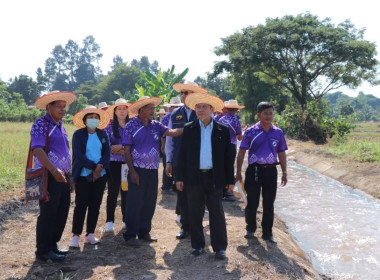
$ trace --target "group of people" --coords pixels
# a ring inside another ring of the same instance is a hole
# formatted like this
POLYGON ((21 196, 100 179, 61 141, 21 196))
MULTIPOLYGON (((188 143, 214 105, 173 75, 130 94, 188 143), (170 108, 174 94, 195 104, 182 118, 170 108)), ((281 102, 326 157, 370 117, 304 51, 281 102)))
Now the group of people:
POLYGON ((69 252, 58 247, 67 220, 70 203, 70 194, 75 188, 75 201, 70 248, 79 248, 85 220, 86 226, 85 243, 98 244, 95 232, 104 192, 108 181, 106 232, 114 230, 116 204, 120 192, 124 232, 123 236, 128 246, 139 247, 142 242, 154 242, 158 239, 151 235, 152 224, 158 192, 158 171, 161 154, 164 166, 162 193, 167 194, 174 184, 177 195, 176 213, 180 219, 181 231, 176 235, 177 239, 191 238, 192 255, 204 254, 205 240, 202 222, 206 206, 209 213, 211 245, 217 259, 226 259, 227 232, 222 200, 233 200, 232 190, 236 181, 242 181, 241 173, 244 156, 248 149, 248 166, 245 176, 245 186, 248 202, 245 210, 246 226, 245 239, 253 238, 256 230, 256 214, 262 191, 263 203, 262 239, 275 243, 272 231, 274 215, 274 203, 277 186, 277 163, 282 167, 282 185, 287 184, 286 161, 286 142, 282 131, 273 124, 274 108, 270 102, 262 102, 257 106, 259 122, 247 129, 243 135, 240 122, 235 114, 243 107, 234 100, 223 102, 218 96, 208 94, 206 89, 190 82, 173 84, 173 89, 181 95, 174 98, 166 105, 167 111, 160 121, 154 119, 157 108, 162 101, 161 97, 143 97, 131 104, 127 100, 119 99, 111 106, 89 106, 74 115, 73 122, 77 129, 72 136, 72 158, 67 134, 62 123, 67 107, 77 98, 73 92, 52 92, 37 99, 35 107, 46 110, 45 115, 34 122, 31 131, 31 145, 35 158, 35 167, 45 167, 48 171, 49 201, 39 201, 40 213, 37 220, 36 241, 36 256, 41 260, 63 261, 69 252), (48 130, 49 144, 45 153, 45 142, 48 130), (233 165, 237 154, 236 173, 233 165), (237 153, 237 142, 242 140, 237 153))

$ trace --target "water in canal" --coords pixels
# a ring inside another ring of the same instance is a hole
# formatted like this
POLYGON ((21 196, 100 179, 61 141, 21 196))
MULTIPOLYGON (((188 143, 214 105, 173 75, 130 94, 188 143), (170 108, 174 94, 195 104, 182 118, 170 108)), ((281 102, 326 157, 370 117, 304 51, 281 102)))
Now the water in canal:
POLYGON ((354 190, 314 171, 290 161, 288 165, 288 183, 286 187, 279 187, 275 204, 275 212, 287 225, 290 232, 304 251, 309 255, 314 266, 318 272, 335 279, 360 279, 365 280, 380 279, 380 201, 369 196, 360 191, 354 190))

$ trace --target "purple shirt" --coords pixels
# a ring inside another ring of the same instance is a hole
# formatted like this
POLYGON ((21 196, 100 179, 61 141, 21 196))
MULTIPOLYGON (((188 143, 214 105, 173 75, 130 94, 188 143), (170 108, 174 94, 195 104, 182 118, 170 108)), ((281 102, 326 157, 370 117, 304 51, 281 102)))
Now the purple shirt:
POLYGON ((240 122, 234 114, 226 113, 226 115, 222 117, 218 120, 217 121, 225 125, 229 128, 230 134, 230 139, 232 144, 237 144, 237 140, 236 136, 242 134, 241 124, 240 122))
MULTIPOLYGON (((113 121, 112 119, 108 126, 104 129, 106 132, 108 136, 110 141, 110 145, 122 145, 122 139, 124 131, 124 127, 123 129, 119 124, 118 129, 120 137, 121 138, 116 138, 116 137, 113 132, 113 121)), ((125 163, 126 162, 125 157, 124 155, 111 152, 110 161, 121 162, 125 163)))
POLYGON ((265 132, 259 122, 253 126, 247 129, 244 135, 241 143, 240 148, 245 150, 249 150, 248 155, 248 163, 251 164, 255 163, 260 164, 272 164, 277 163, 278 152, 282 152, 288 149, 284 135, 281 129, 273 125, 269 131, 265 132))
POLYGON ((128 123, 125 128, 122 142, 123 146, 131 146, 131 153, 133 164, 134 166, 147 169, 158 169, 159 165, 160 155, 160 139, 163 135, 169 128, 165 126, 159 122, 154 120, 150 121, 146 128, 138 117, 133 117, 128 123))
POLYGON ((219 113, 218 115, 214 116, 214 120, 219 122, 219 119, 223 117, 223 114, 219 113))
MULTIPOLYGON (((61 169, 65 173, 69 173, 71 169, 71 155, 69 145, 69 139, 67 134, 60 120, 57 126, 50 116, 47 114, 43 117, 41 117, 36 120, 33 125, 30 132, 31 138, 31 149, 40 148, 45 149, 46 137, 47 130, 45 125, 44 118, 47 122, 49 127, 49 146, 48 157, 51 162, 56 168, 61 169)), ((43 166, 39 161, 37 157, 34 157, 35 168, 39 168, 43 166)))
POLYGON ((161 122, 163 125, 168 126, 171 114, 171 112, 168 112, 162 117, 161 122))

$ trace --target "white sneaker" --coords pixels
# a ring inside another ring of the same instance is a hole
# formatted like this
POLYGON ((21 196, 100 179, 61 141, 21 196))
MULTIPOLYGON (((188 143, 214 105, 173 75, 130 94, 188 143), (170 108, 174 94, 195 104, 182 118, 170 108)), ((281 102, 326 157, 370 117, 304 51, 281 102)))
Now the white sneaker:
POLYGON ((95 245, 101 242, 92 234, 94 233, 92 233, 88 234, 85 238, 85 243, 90 243, 91 245, 95 245))
POLYGON ((72 238, 72 239, 69 245, 70 248, 79 248, 79 243, 80 237, 76 235, 75 234, 72 238))
POLYGON ((177 215, 176 220, 177 225, 180 227, 182 227, 181 220, 181 215, 177 215))
POLYGON ((112 222, 107 222, 105 228, 105 232, 113 232, 114 230, 114 223, 112 222))

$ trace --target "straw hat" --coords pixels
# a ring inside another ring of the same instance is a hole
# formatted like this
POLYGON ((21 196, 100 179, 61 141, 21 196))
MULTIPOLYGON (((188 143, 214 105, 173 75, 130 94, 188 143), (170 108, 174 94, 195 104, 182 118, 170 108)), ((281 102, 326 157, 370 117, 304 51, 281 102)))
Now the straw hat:
POLYGON ((166 113, 164 109, 160 109, 157 113, 159 115, 165 115, 167 112, 166 113))
POLYGON ((194 93, 192 94, 187 96, 186 100, 185 101, 186 106, 193 110, 195 110, 195 105, 201 103, 205 103, 211 105, 214 109, 216 111, 221 111, 224 106, 224 104, 223 100, 218 97, 217 96, 204 93, 194 93))
POLYGON ((37 99, 34 104, 36 108, 40 109, 45 110, 47 105, 52 102, 60 100, 65 101, 66 101, 66 105, 70 105, 71 104, 75 101, 77 97, 73 92, 63 91, 53 91, 42 96, 37 99))
POLYGON ((179 107, 184 105, 181 101, 180 97, 178 96, 174 96, 176 97, 172 97, 169 102, 170 107, 179 107))
POLYGON ((170 107, 170 104, 166 102, 162 105, 165 109, 165 107, 168 108, 170 107))
POLYGON ((87 114, 95 113, 99 115, 100 119, 99 126, 96 128, 103 129, 108 125, 110 120, 110 116, 104 110, 96 108, 95 106, 87 106, 86 108, 80 111, 73 116, 73 124, 78 128, 82 128, 86 127, 85 123, 83 121, 83 117, 87 114))
POLYGON ((160 97, 155 97, 143 96, 137 101, 130 105, 129 110, 129 114, 132 115, 137 115, 139 109, 149 104, 154 104, 155 108, 156 107, 162 102, 162 98, 160 97))
POLYGON ((100 102, 98 106, 99 109, 106 109, 110 106, 105 102, 100 102))
POLYGON ((184 90, 188 90, 190 91, 202 93, 206 93, 208 92, 207 90, 203 88, 198 86, 198 84, 188 81, 190 82, 182 83, 177 83, 173 85, 173 89, 178 92, 180 92, 184 90))
POLYGON ((115 101, 114 105, 109 105, 109 106, 106 111, 110 116, 111 119, 113 119, 114 109, 118 106, 127 106, 127 107, 131 106, 131 103, 128 103, 128 100, 121 98, 120 98, 115 101))
POLYGON ((236 109, 241 109, 246 107, 243 105, 238 105, 238 104, 237 100, 227 100, 229 101, 225 101, 225 108, 236 109))

